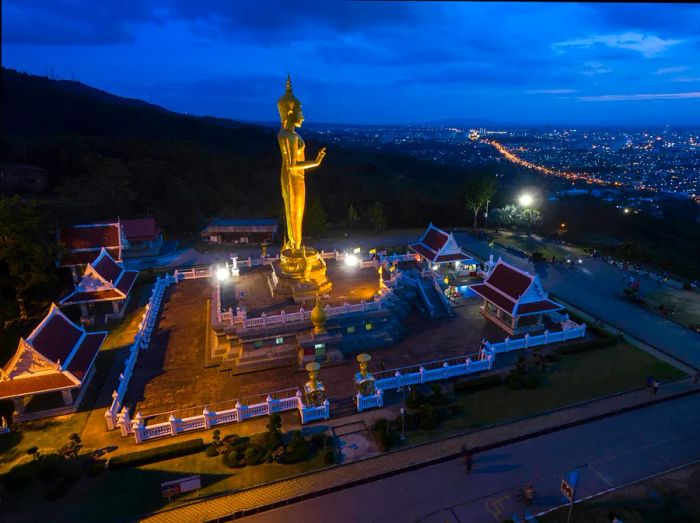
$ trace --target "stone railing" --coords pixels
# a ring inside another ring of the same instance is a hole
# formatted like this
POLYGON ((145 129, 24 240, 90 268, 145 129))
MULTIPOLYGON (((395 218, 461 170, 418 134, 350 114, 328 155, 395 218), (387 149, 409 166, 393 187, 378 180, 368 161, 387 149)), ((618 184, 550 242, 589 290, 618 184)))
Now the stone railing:
POLYGON ((175 436, 182 433, 199 430, 205 430, 216 426, 244 421, 248 419, 291 410, 298 410, 303 424, 329 418, 330 414, 329 401, 325 400, 321 406, 309 406, 304 403, 301 392, 297 389, 295 393, 289 396, 283 395, 291 393, 292 389, 269 394, 263 401, 249 404, 245 404, 237 400, 234 407, 218 411, 204 407, 201 414, 185 417, 179 417, 174 412, 169 414, 167 421, 156 423, 148 423, 148 419, 156 416, 144 417, 138 412, 132 422, 127 415, 119 420, 120 427, 124 436, 133 433, 136 443, 140 443, 153 439, 169 436, 175 436))
POLYGON ((566 328, 561 331, 550 332, 546 329, 543 334, 534 336, 527 334, 522 338, 514 339, 506 338, 503 342, 495 343, 487 342, 485 347, 495 353, 500 353, 543 345, 551 343, 561 342, 584 337, 586 329, 586 323, 582 324, 571 328, 566 328))
POLYGON ((120 417, 126 416, 128 419, 128 410, 123 405, 129 382, 137 360, 139 351, 147 349, 155 326, 165 290, 169 285, 178 281, 175 275, 167 275, 157 278, 137 332, 124 365, 124 369, 119 378, 119 383, 116 390, 112 394, 113 401, 104 415, 108 430, 116 429, 120 417))
POLYGON ((213 276, 213 268, 210 266, 206 267, 202 267, 198 268, 194 267, 190 269, 186 270, 175 270, 173 277, 178 281, 191 279, 210 278, 213 276))

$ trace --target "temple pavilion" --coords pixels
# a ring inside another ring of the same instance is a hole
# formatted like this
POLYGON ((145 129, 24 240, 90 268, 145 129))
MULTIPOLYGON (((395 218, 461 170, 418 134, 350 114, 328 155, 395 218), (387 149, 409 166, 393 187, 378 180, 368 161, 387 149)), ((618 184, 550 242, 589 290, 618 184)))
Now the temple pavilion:
POLYGON ((80 305, 83 318, 88 318, 87 305, 103 302, 111 302, 114 315, 121 315, 128 301, 129 295, 138 274, 138 271, 124 269, 123 264, 114 260, 107 250, 103 248, 92 262, 88 263, 79 282, 75 285, 74 290, 60 301, 60 306, 73 305, 80 305))
POLYGON ((482 284, 471 285, 470 289, 485 300, 481 311, 484 316, 511 334, 521 334, 544 329, 543 316, 547 313, 555 312, 565 307, 549 299, 547 294, 543 289, 538 276, 519 269, 499 259, 482 284))
POLYGON ((62 249, 57 266, 71 268, 74 280, 77 284, 79 277, 79 269, 94 260, 104 248, 114 260, 121 261, 122 257, 122 250, 126 240, 123 230, 119 221, 109 223, 96 223, 80 225, 65 228, 59 231, 58 242, 62 249))
POLYGON ((417 243, 409 245, 409 249, 417 253, 430 267, 435 268, 445 265, 451 268, 458 268, 463 265, 466 268, 472 267, 475 269, 477 263, 472 256, 463 251, 456 241, 453 235, 442 230, 430 224, 421 238, 417 243))
POLYGON ((26 339, 21 338, 14 355, 0 372, 0 400, 11 400, 14 404, 16 421, 61 414, 74 411, 77 407, 85 389, 94 372, 95 359, 107 335, 107 332, 87 332, 81 327, 71 322, 54 303, 47 315, 26 339), (35 396, 58 395, 59 392, 62 397, 63 408, 56 409, 56 404, 50 405, 51 411, 37 412, 25 415, 25 406, 35 396))

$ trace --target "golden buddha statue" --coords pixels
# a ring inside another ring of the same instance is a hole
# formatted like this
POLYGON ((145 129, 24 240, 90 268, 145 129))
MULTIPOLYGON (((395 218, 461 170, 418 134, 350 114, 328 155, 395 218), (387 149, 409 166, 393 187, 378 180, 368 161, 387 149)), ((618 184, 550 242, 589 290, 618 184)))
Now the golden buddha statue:
POLYGON ((299 100, 293 95, 290 76, 286 84, 286 92, 278 101, 278 109, 282 125, 278 135, 278 142, 282 156, 281 179, 281 187, 285 210, 287 241, 286 246, 293 251, 299 250, 302 245, 302 227, 305 204, 305 170, 320 166, 325 154, 325 147, 320 148, 314 161, 305 161, 305 142, 294 129, 301 126, 304 120, 299 100))
POLYGON ((331 284, 325 276, 326 266, 324 261, 314 248, 302 244, 302 229, 305 206, 305 171, 319 166, 325 155, 325 146, 319 150, 314 161, 305 161, 305 143, 295 128, 300 127, 304 120, 300 102, 292 92, 291 77, 287 78, 285 93, 277 102, 281 123, 278 139, 282 160, 281 171, 281 188, 285 211, 286 233, 284 243, 280 253, 280 267, 283 274, 298 282, 302 282, 308 285, 302 286, 294 282, 290 286, 295 295, 306 295, 310 297, 319 292, 325 294, 331 289, 331 284))

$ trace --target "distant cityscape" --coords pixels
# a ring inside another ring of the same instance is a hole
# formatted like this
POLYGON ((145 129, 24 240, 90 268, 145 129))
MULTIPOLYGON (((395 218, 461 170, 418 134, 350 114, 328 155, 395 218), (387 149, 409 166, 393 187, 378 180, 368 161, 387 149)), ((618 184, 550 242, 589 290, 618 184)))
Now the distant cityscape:
POLYGON ((493 129, 449 126, 387 126, 379 127, 363 126, 317 125, 312 129, 326 141, 349 147, 368 147, 397 152, 444 164, 471 166, 490 161, 509 161, 551 175, 598 184, 668 193, 700 200, 700 130, 668 128, 653 131, 616 129, 493 129))

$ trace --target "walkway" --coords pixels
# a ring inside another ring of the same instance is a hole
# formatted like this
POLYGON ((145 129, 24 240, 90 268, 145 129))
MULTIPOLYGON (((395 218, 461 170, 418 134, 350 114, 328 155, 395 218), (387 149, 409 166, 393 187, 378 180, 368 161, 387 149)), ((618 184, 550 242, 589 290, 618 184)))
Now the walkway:
POLYGON ((431 442, 408 449, 389 453, 262 486, 188 505, 174 510, 158 513, 144 519, 151 522, 194 521, 209 520, 267 505, 284 504, 311 494, 317 494, 369 482, 414 468, 419 468, 454 458, 460 454, 462 446, 491 448, 539 435, 668 399, 700 391, 699 387, 693 385, 690 378, 663 385, 662 389, 655 398, 646 390, 638 390, 553 411, 541 415, 470 432, 464 435, 431 442))

